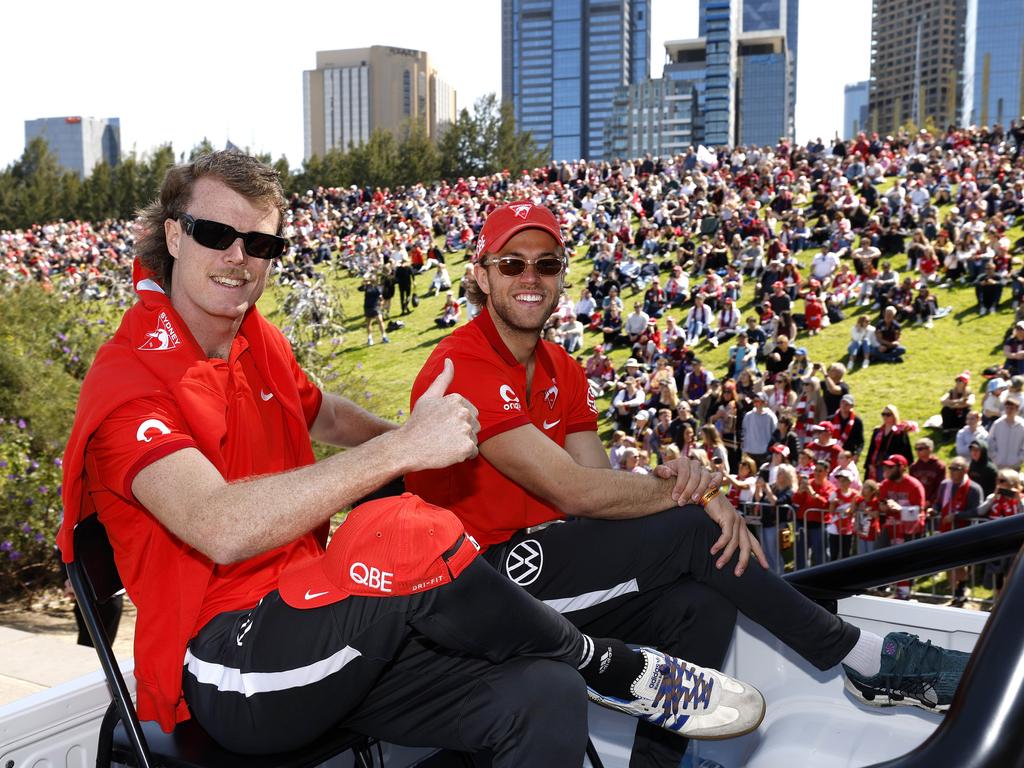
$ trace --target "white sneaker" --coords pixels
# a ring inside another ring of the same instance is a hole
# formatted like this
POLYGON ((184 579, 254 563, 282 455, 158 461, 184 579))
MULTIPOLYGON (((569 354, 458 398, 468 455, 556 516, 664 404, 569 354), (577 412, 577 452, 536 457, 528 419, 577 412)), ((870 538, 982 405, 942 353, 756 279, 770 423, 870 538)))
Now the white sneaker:
POLYGON ((863 359, 862 367, 867 369, 870 365, 870 359, 866 354, 863 359))
POLYGON ((644 657, 644 669, 632 685, 633 701, 601 695, 588 687, 588 698, 599 705, 634 716, 673 732, 690 738, 707 740, 730 738, 746 734, 756 729, 763 719, 766 707, 763 696, 757 689, 710 668, 699 667, 651 648, 643 647, 635 650, 644 657))
POLYGON ((368 335, 367 342, 367 346, 371 346, 375 343, 374 342, 372 335, 368 335))

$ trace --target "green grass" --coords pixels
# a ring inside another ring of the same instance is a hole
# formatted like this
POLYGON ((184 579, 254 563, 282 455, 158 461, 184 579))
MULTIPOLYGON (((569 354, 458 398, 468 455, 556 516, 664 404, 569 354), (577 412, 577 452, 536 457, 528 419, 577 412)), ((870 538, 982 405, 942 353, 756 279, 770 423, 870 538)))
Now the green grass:
MULTIPOLYGON (((901 340, 908 350, 903 364, 874 364, 865 370, 859 367, 847 377, 867 432, 879 424, 882 407, 890 402, 898 406, 902 418, 922 424, 939 410, 939 399, 963 369, 971 370, 979 404, 984 383, 980 373, 985 367, 1002 362, 1001 341, 1012 319, 1010 290, 1004 290, 1001 312, 979 318, 972 286, 958 286, 935 290, 940 306, 952 306, 952 314, 935 322, 933 329, 905 326, 901 340)), ((346 394, 380 416, 401 421, 408 412, 408 397, 415 375, 437 342, 450 331, 438 329, 433 323, 443 304, 443 296, 425 297, 430 273, 419 277, 416 287, 422 298, 419 308, 402 317, 396 297, 391 317, 403 319, 407 326, 391 334, 391 345, 379 344, 367 347, 362 312, 362 294, 355 290, 357 279, 335 275, 329 279, 343 291, 342 307, 347 333, 337 358, 340 369, 349 375, 346 394)), ((808 349, 811 360, 826 364, 845 359, 850 330, 858 315, 866 312, 875 320, 878 311, 850 307, 845 320, 827 328, 814 337, 800 333, 795 343, 808 349)), ((713 349, 703 343, 698 353, 716 375, 723 374, 729 346, 713 349)), ((570 295, 576 300, 589 270, 575 260, 569 274, 570 295)), ((947 458, 952 454, 952 437, 935 430, 921 430, 937 442, 940 457, 947 458)), ((462 274, 465 253, 450 254, 447 267, 454 278, 462 274)), ((744 286, 740 305, 745 314, 753 311, 753 281, 744 286)), ((890 260, 901 275, 906 267, 906 255, 899 255, 890 260)), ((583 349, 587 350, 600 341, 600 334, 588 332, 583 349)), ((611 354, 617 365, 623 364, 629 352, 619 348, 611 354)), ((813 251, 803 251, 798 257, 806 273, 813 251)), ((1024 229, 1018 227, 1010 232, 1011 241, 1024 234, 1024 229)), ((672 312, 681 321, 685 311, 672 312)), ((631 294, 623 297, 628 307, 631 294)), ((802 312, 802 301, 794 308, 802 312)), ((602 433, 609 425, 601 424, 602 433)))

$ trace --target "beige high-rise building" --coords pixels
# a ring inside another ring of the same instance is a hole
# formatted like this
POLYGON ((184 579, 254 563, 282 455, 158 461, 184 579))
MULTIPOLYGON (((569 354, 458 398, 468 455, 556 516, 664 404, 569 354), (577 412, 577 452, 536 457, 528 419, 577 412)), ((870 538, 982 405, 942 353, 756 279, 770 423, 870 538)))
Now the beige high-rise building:
POLYGON ((306 160, 335 148, 346 149, 350 146, 365 143, 376 128, 387 130, 399 137, 402 128, 411 120, 420 120, 432 139, 436 139, 441 129, 456 119, 456 93, 431 66, 427 52, 384 46, 373 46, 366 48, 316 52, 316 69, 303 72, 304 132, 304 153, 306 160))
POLYGON ((869 90, 869 127, 883 135, 893 133, 902 125, 911 122, 921 127, 930 119, 941 129, 959 122, 962 105, 961 69, 964 55, 966 0, 873 0, 872 23, 871 70, 869 90))

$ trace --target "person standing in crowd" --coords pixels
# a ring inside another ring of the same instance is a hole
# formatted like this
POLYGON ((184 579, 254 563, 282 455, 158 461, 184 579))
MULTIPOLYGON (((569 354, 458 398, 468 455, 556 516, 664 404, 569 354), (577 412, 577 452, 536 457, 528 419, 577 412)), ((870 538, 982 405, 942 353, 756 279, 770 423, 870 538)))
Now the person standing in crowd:
POLYGON ((379 329, 383 343, 389 343, 389 339, 385 332, 381 308, 382 294, 379 284, 372 276, 366 276, 358 290, 363 291, 363 312, 366 324, 367 338, 367 345, 372 346, 374 342, 372 333, 373 325, 376 324, 379 329))
POLYGON ((835 474, 836 486, 829 497, 829 512, 831 519, 827 526, 829 556, 830 560, 842 559, 852 555, 855 536, 856 520, 856 507, 861 500, 860 496, 852 486, 852 474, 847 470, 838 470, 835 474))
MULTIPOLYGON (((943 480, 933 498, 933 512, 939 523, 938 530, 943 533, 968 526, 970 518, 976 516, 984 497, 981 486, 968 477, 968 462, 959 456, 950 461, 948 468, 948 479, 943 480)), ((947 572, 947 579, 953 596, 951 605, 962 607, 968 596, 966 592, 968 572, 966 567, 952 569, 947 572)))
POLYGON ((882 408, 882 424, 874 429, 867 446, 867 453, 865 461, 865 478, 881 482, 885 475, 884 466, 886 460, 894 454, 902 455, 908 465, 913 456, 908 436, 910 425, 901 423, 897 407, 891 403, 882 408))
MULTIPOLYGON (((907 472, 908 460, 901 454, 893 454, 883 461, 885 476, 879 487, 880 510, 885 515, 890 544, 899 544, 919 538, 924 534, 927 505, 927 500, 924 488, 919 481, 907 472)), ((897 598, 902 599, 910 599, 910 582, 899 582, 897 586, 897 598)))
POLYGON ((797 483, 795 470, 788 464, 779 464, 774 481, 765 477, 763 468, 759 472, 755 487, 753 501, 760 514, 762 547, 770 570, 774 573, 782 575, 784 566, 780 551, 779 535, 780 531, 779 526, 787 526, 791 515, 793 494, 797 483))
POLYGON ((800 570, 808 566, 808 553, 813 565, 824 564, 826 551, 825 526, 830 522, 829 499, 835 488, 828 479, 829 467, 828 462, 812 460, 813 471, 811 476, 800 475, 797 490, 793 499, 796 523, 795 554, 796 569, 800 570))
POLYGON ((854 397, 847 393, 842 396, 839 402, 839 409, 829 418, 835 428, 835 435, 844 450, 850 452, 857 460, 864 446, 864 434, 863 421, 854 410, 854 397))
POLYGON ((981 416, 979 412, 975 411, 970 411, 966 414, 965 425, 956 433, 955 447, 956 455, 968 460, 970 460, 970 447, 971 443, 978 439, 987 439, 988 435, 987 430, 981 426, 981 416))
POLYGON ((753 408, 743 416, 742 425, 742 451, 755 461, 755 467, 760 467, 767 459, 772 435, 777 426, 777 417, 772 411, 766 408, 766 395, 761 390, 753 395, 753 408))
POLYGON ((1021 402, 1017 395, 1009 395, 1004 402, 1004 414, 995 421, 989 429, 988 445, 991 458, 999 469, 1010 469, 1019 470, 1024 458, 1024 423, 1018 418, 1021 402))
POLYGON ((409 261, 408 257, 402 256, 395 268, 394 275, 395 284, 398 288, 401 307, 403 315, 409 314, 410 308, 410 300, 414 287, 414 273, 409 261))
POLYGON ((934 456, 934 443, 930 438, 921 437, 915 443, 916 460, 909 466, 909 474, 918 480, 922 485, 925 491, 925 498, 930 502, 935 499, 939 486, 946 476, 946 466, 941 460, 934 456))

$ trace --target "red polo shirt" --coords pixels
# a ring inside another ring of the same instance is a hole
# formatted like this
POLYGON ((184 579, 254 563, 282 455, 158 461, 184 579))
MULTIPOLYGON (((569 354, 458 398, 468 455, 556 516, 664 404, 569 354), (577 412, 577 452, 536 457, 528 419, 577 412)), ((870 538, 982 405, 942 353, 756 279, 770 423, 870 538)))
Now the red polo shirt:
MULTIPOLYGON (((527 399, 526 367, 518 362, 501 338, 486 309, 470 323, 458 329, 441 341, 424 365, 414 383, 411 398, 412 406, 440 372, 447 357, 454 362, 454 379, 447 392, 461 394, 479 410, 479 444, 503 432, 531 424, 562 448, 569 433, 597 430, 597 411, 582 367, 558 345, 541 340, 536 347, 533 376, 527 399)), ((481 454, 475 458, 443 469, 407 473, 405 480, 407 489, 426 500, 455 512, 483 548, 505 541, 522 528, 565 517, 563 513, 549 503, 523 489, 487 461, 481 454)))

